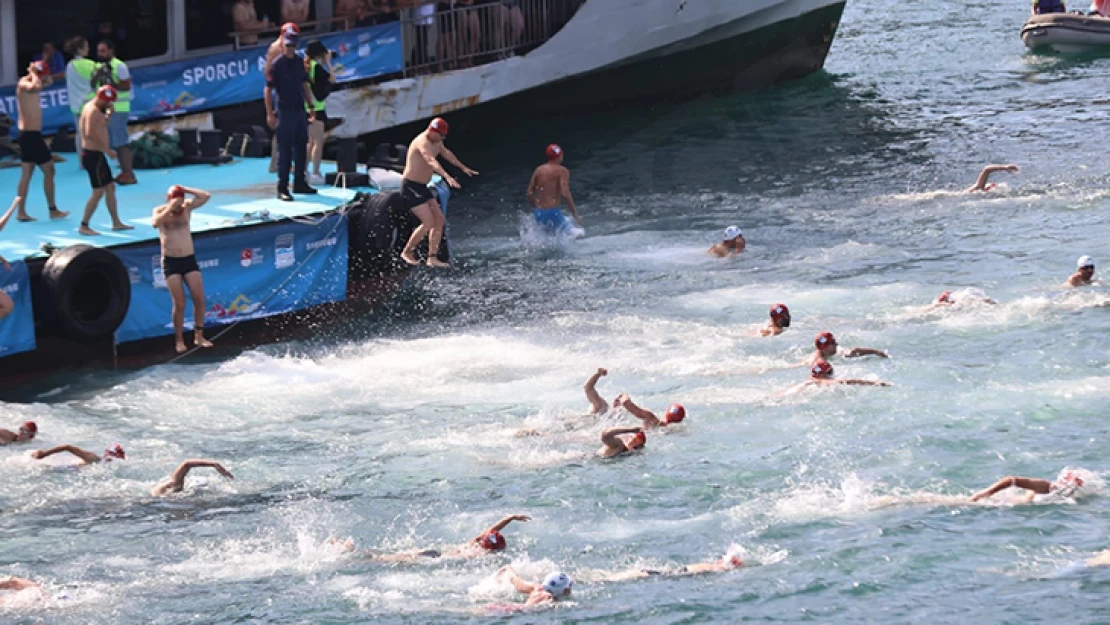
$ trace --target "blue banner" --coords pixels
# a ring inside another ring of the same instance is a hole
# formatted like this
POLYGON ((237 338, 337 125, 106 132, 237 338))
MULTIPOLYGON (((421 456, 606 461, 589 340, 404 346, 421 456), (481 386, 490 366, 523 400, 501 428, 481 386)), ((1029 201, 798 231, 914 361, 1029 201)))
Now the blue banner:
MULTIPOLYGON (((198 57, 190 60, 133 68, 131 72, 133 85, 131 120, 143 120, 208 110, 262 99, 264 83, 264 63, 267 46, 260 46, 243 50, 198 57)), ((320 36, 320 41, 335 53, 333 60, 337 83, 355 81, 401 71, 403 67, 403 56, 400 21, 375 26, 320 36)), ((44 132, 51 135, 61 127, 74 124, 64 81, 42 91, 40 99, 43 107, 44 132)), ((17 119, 15 86, 0 88, 0 112, 17 119)), ((313 37, 307 34, 301 37, 302 45, 313 37)))
MULTIPOLYGON (((241 320, 263 318, 346 299, 348 256, 348 230, 344 214, 332 214, 316 225, 285 221, 264 227, 236 231, 195 239, 195 253, 203 277, 207 308, 205 325, 209 327, 232 323, 241 320)), ((117 341, 124 342, 172 334, 171 301, 162 272, 159 245, 144 245, 114 250, 127 268, 131 278, 132 298, 128 313, 117 333, 117 341)), ((193 314, 191 300, 187 292, 186 328, 192 328, 193 314)))
POLYGON ((17 353, 34 350, 36 346, 33 309, 28 268, 23 261, 12 262, 10 271, 0 265, 0 290, 7 294, 14 302, 14 311, 0 320, 0 357, 8 356, 17 353))

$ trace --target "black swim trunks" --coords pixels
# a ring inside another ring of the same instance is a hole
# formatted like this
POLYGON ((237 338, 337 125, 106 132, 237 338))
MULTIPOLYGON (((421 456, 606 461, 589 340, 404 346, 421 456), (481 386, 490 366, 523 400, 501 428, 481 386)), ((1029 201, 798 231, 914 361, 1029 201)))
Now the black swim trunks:
POLYGON ((106 156, 103 152, 88 150, 83 150, 81 157, 82 167, 87 171, 90 183, 93 189, 100 189, 114 182, 106 156))
POLYGON ((174 275, 179 275, 184 277, 193 272, 199 272, 199 267, 195 255, 190 255, 185 257, 171 257, 163 256, 161 260, 163 275, 164 279, 174 275))
POLYGON ((437 198, 426 183, 420 183, 403 178, 401 194, 405 208, 410 210, 437 198))
POLYGON ((18 139, 21 153, 21 162, 26 163, 32 163, 36 165, 43 165, 53 161, 52 154, 49 148, 46 144, 40 131, 20 131, 18 139))

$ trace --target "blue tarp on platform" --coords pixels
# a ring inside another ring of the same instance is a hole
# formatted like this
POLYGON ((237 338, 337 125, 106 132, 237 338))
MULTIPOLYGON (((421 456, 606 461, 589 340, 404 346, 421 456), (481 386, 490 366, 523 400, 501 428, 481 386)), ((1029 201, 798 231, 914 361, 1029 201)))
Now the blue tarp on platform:
POLYGON ((28 269, 24 261, 11 262, 12 271, 8 271, 0 264, 0 289, 13 299, 15 307, 13 312, 0 320, 0 357, 7 356, 17 353, 34 350, 36 346, 31 293, 28 269))
MULTIPOLYGON (((247 49, 199 57, 183 61, 132 68, 133 86, 131 120, 141 120, 208 110, 263 99, 263 70, 266 45, 247 49)), ((376 26, 320 36, 320 41, 337 54, 333 60, 338 84, 402 71, 403 65, 400 21, 376 26)), ((42 91, 44 133, 52 134, 62 127, 74 124, 64 81, 42 91)), ((0 88, 0 112, 17 118, 14 86, 0 88)), ((301 38, 302 46, 313 36, 307 33, 301 38)))
MULTIPOLYGON (((202 238, 195 241, 196 255, 203 277, 207 303, 206 327, 228 324, 239 320, 263 318, 346 299, 348 260, 348 231, 345 214, 332 214, 315 225, 286 221, 267 226, 202 238)), ((131 274, 132 298, 128 313, 117 333, 117 341, 124 342, 172 334, 171 299, 162 276, 159 244, 113 249, 131 274)), ((192 304, 189 300, 185 315, 186 328, 191 328, 193 319, 192 304)))

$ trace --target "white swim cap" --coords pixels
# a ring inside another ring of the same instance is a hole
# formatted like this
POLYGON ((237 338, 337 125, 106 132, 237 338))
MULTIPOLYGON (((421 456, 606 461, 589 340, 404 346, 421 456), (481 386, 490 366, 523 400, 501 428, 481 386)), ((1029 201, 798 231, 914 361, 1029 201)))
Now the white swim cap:
POLYGON ((555 597, 559 597, 569 593, 573 584, 572 580, 566 575, 560 572, 554 572, 546 576, 541 587, 555 597))
POLYGON ((727 240, 731 240, 743 235, 742 234, 742 230, 737 226, 733 225, 725 228, 724 239, 727 240))
POLYGON ((1083 255, 1078 259, 1077 264, 1078 268, 1090 267, 1094 267, 1095 263, 1091 257, 1087 255, 1083 255))

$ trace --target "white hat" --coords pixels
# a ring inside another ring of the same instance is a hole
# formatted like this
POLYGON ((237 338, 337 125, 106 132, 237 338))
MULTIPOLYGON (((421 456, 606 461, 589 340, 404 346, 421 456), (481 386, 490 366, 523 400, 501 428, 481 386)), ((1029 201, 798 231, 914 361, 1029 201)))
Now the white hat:
POLYGON ((731 240, 736 238, 742 236, 742 230, 737 226, 733 225, 725 228, 724 239, 727 240, 731 240))
POLYGON ((573 582, 568 576, 560 572, 553 572, 546 576, 542 583, 542 588, 555 597, 560 597, 570 592, 573 582))
POLYGON ((1078 259, 1077 264, 1078 268, 1090 267, 1094 268, 1095 264, 1092 258, 1087 255, 1083 255, 1078 259))

